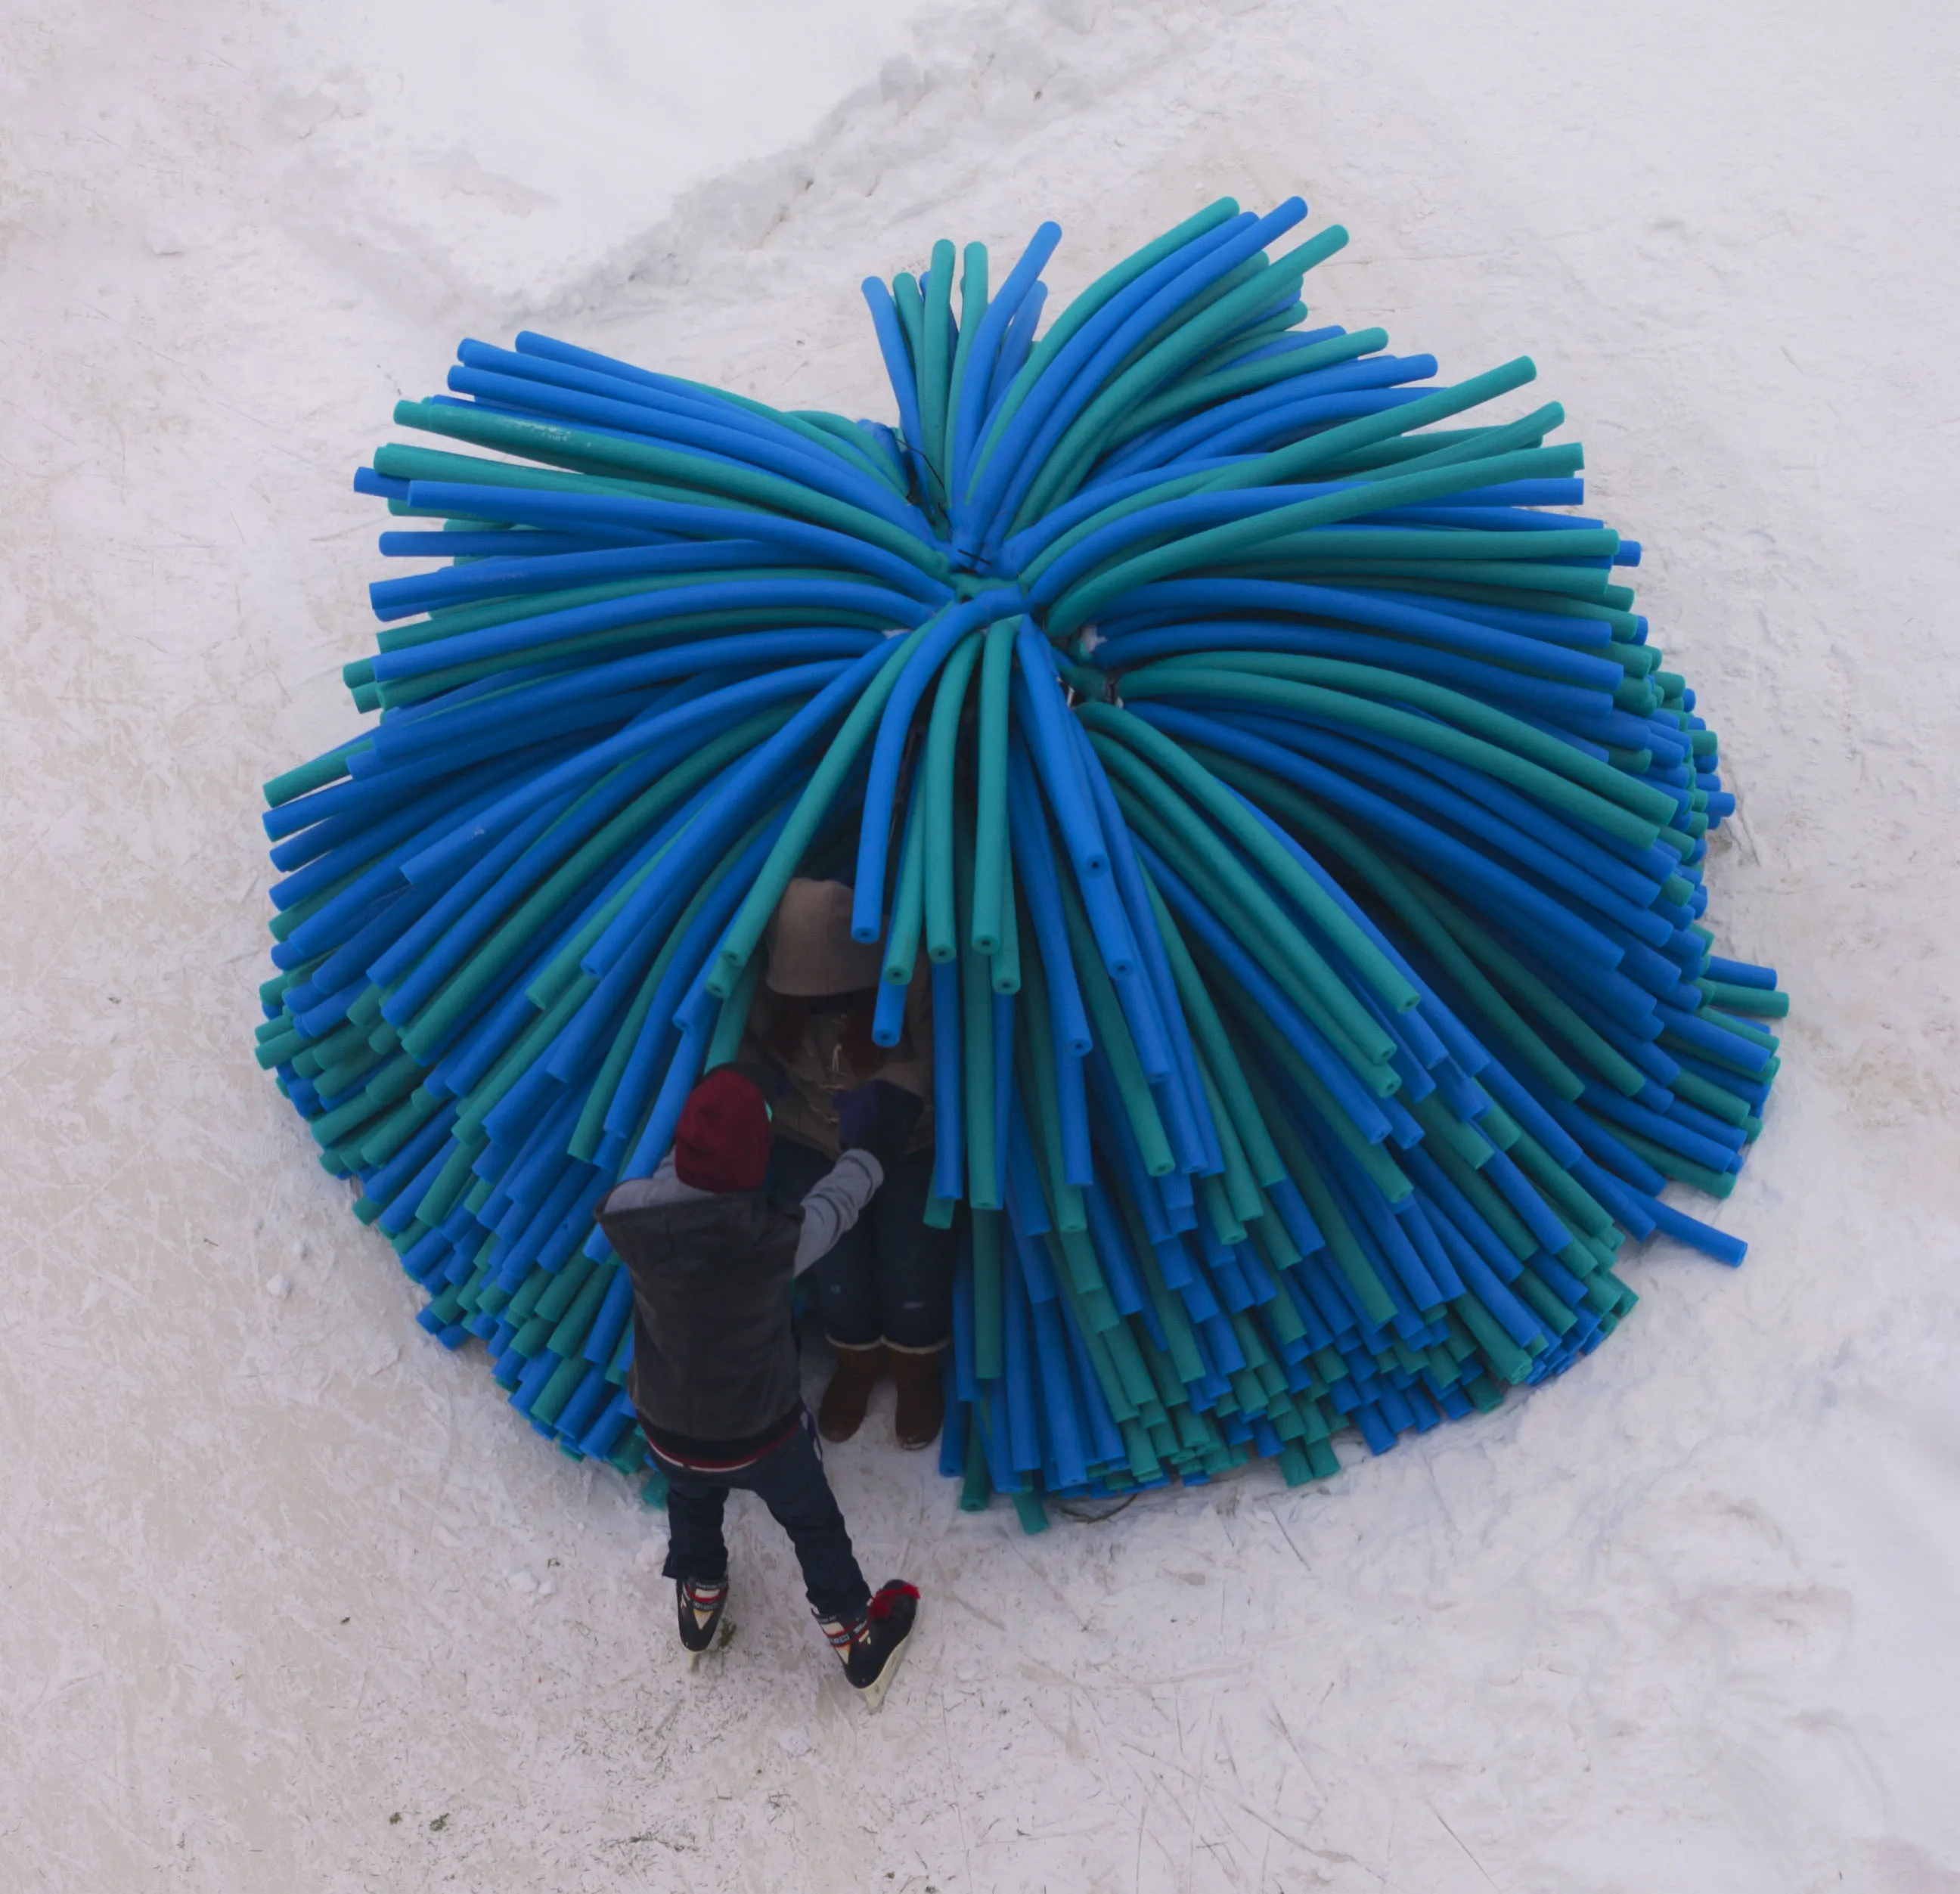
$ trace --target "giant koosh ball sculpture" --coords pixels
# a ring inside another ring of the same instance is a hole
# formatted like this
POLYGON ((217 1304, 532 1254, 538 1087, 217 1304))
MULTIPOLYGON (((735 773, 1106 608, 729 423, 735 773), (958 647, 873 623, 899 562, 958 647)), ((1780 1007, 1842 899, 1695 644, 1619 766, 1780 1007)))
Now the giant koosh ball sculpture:
POLYGON ((395 421, 451 446, 384 445, 355 481, 412 524, 381 536, 383 555, 450 563, 372 586, 379 647, 345 674, 368 728, 267 786, 275 938, 257 1054, 428 1300, 422 1324, 450 1349, 479 1337, 513 1406, 568 1454, 648 1466, 628 1398, 631 1289, 593 1219, 612 1183, 657 1168, 691 1085, 737 1047, 785 883, 819 862, 854 887, 853 934, 884 954, 873 1038, 896 1043, 910 982, 930 982, 937 1152, 929 1221, 960 1231, 943 1465, 972 1508, 1007 1494, 1036 1530, 1047 1498, 1122 1494, 1266 1457, 1290 1485, 1332 1476, 1350 1429, 1373 1452, 1567 1369, 1633 1308, 1621 1251, 1658 1230, 1732 1264, 1744 1246, 1662 1199, 1671 1183, 1726 1197, 1761 1125, 1786 1002, 1770 970, 1717 957, 1704 917, 1705 834, 1732 810, 1710 730, 1618 579, 1640 548, 1589 517, 1556 403, 1498 423, 1475 415, 1534 378, 1526 358, 1443 387, 1431 357, 1389 354, 1383 330, 1305 326, 1304 274, 1346 241, 1338 227, 1270 257, 1306 208, 1296 198, 1262 218, 1218 202, 1109 270, 1041 332, 1050 223, 995 290, 984 246, 937 243, 924 275, 865 284, 898 425, 765 404, 527 333, 510 350, 466 341, 444 396, 399 405, 395 421))

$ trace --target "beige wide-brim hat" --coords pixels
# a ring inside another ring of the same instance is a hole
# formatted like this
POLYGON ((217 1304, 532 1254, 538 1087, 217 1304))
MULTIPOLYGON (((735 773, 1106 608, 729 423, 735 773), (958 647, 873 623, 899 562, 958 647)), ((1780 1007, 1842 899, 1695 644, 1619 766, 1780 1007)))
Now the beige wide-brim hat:
POLYGON ((799 879, 791 879, 765 932, 768 958, 765 980, 770 990, 788 996, 814 996, 862 990, 876 987, 881 976, 884 953, 881 945, 857 942, 850 933, 854 890, 840 882, 799 879))

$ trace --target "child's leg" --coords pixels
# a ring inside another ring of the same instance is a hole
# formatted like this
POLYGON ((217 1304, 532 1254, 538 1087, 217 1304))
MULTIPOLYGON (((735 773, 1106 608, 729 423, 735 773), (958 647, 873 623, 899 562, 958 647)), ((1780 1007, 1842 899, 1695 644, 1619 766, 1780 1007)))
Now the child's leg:
POLYGON ((894 1162, 858 1228, 869 1227, 869 1247, 880 1331, 886 1342, 913 1352, 940 1346, 949 1338, 956 1233, 927 1225, 924 1216, 931 1191, 934 1158, 930 1151, 904 1156, 894 1162))
POLYGON ((932 1174, 933 1153, 926 1151, 900 1158, 889 1171, 867 1212, 883 1333, 897 1395, 893 1428, 901 1446, 922 1448, 938 1435, 943 1418, 940 1358, 950 1333, 954 1231, 929 1227, 924 1220, 932 1174))
POLYGON ((729 1488, 662 1460, 660 1464, 668 1480, 667 1508, 670 1540, 663 1573, 669 1578, 716 1583, 726 1580, 728 1560, 721 1524, 729 1488))
POLYGON ((861 1218, 808 1272, 813 1299, 827 1339, 838 1350, 873 1348, 881 1339, 877 1292, 868 1230, 861 1218))
MULTIPOLYGON (((877 1292, 864 1220, 861 1219, 809 1272, 813 1299, 828 1338, 834 1345, 855 1348, 875 1344, 880 1339, 877 1292)), ((776 1140, 771 1174, 774 1193, 784 1203, 797 1203, 833 1168, 834 1159, 786 1138, 776 1140)))
MULTIPOLYGON (((852 1438, 863 1423, 872 1390, 886 1373, 867 1219, 861 1218, 808 1273, 813 1305, 838 1358, 836 1368, 821 1400, 817 1418, 825 1438, 838 1442, 852 1438)), ((797 1201, 832 1168, 832 1159, 788 1139, 778 1139, 774 1162, 775 1187, 785 1201, 797 1201)))
POLYGON ((854 1554, 848 1530, 806 1428, 799 1425, 788 1441, 745 1473, 742 1482, 756 1492, 791 1538, 800 1561, 810 1604, 819 1618, 852 1621, 864 1614, 870 1591, 854 1554))

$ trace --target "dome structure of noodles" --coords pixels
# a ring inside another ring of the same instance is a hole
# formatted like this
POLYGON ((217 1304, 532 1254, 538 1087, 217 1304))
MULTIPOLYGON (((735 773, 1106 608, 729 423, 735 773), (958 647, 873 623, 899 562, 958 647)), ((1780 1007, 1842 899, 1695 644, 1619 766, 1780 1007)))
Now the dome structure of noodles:
POLYGON ((256 1055, 424 1292, 423 1327, 450 1349, 479 1340, 513 1406, 562 1451, 638 1473, 647 1457, 626 1393, 632 1291, 593 1218, 612 1184, 656 1168, 699 1075, 734 1055, 763 965, 765 925, 793 875, 850 882, 854 935, 883 953, 874 1038, 896 1041, 912 982, 928 982, 934 1045, 933 1222, 959 1231, 943 1464, 972 1507, 1007 1494, 1034 1529, 1049 1497, 1117 1494, 1268 1458, 1290 1484, 1332 1475, 1344 1435, 1376 1451, 1570 1368, 1629 1314, 1626 1247, 1660 1231, 1732 1264, 1744 1246, 1669 1202, 1676 1187, 1725 1198, 1761 1127, 1786 1001, 1771 970, 1720 956, 1704 918, 1706 835, 1733 809, 1710 730, 1625 583, 1640 549, 1583 507, 1582 456, 1523 358, 1452 383, 1376 329, 1315 325, 1300 295, 1307 272, 1347 240, 1337 227, 1293 244, 1300 199, 1262 217, 1219 202, 1136 252, 1042 325, 1052 223, 999 281, 983 246, 935 245, 924 274, 864 284, 896 423, 785 410, 536 335, 460 346, 446 394, 396 408, 402 430, 355 479, 398 517, 382 554, 438 565, 373 585, 378 649, 345 672, 364 729, 266 786, 275 942, 256 1055))

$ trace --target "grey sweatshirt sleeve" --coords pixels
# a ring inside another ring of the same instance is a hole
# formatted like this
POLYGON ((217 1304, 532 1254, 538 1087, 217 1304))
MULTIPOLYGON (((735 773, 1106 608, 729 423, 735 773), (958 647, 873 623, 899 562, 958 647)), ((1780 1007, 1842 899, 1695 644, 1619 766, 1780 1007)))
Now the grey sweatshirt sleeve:
POLYGON ((864 1149, 854 1149, 844 1153, 831 1171, 813 1186, 802 1200, 803 1227, 794 1260, 794 1272, 799 1275, 822 1258, 855 1223, 864 1208, 884 1179, 879 1159, 864 1149))

